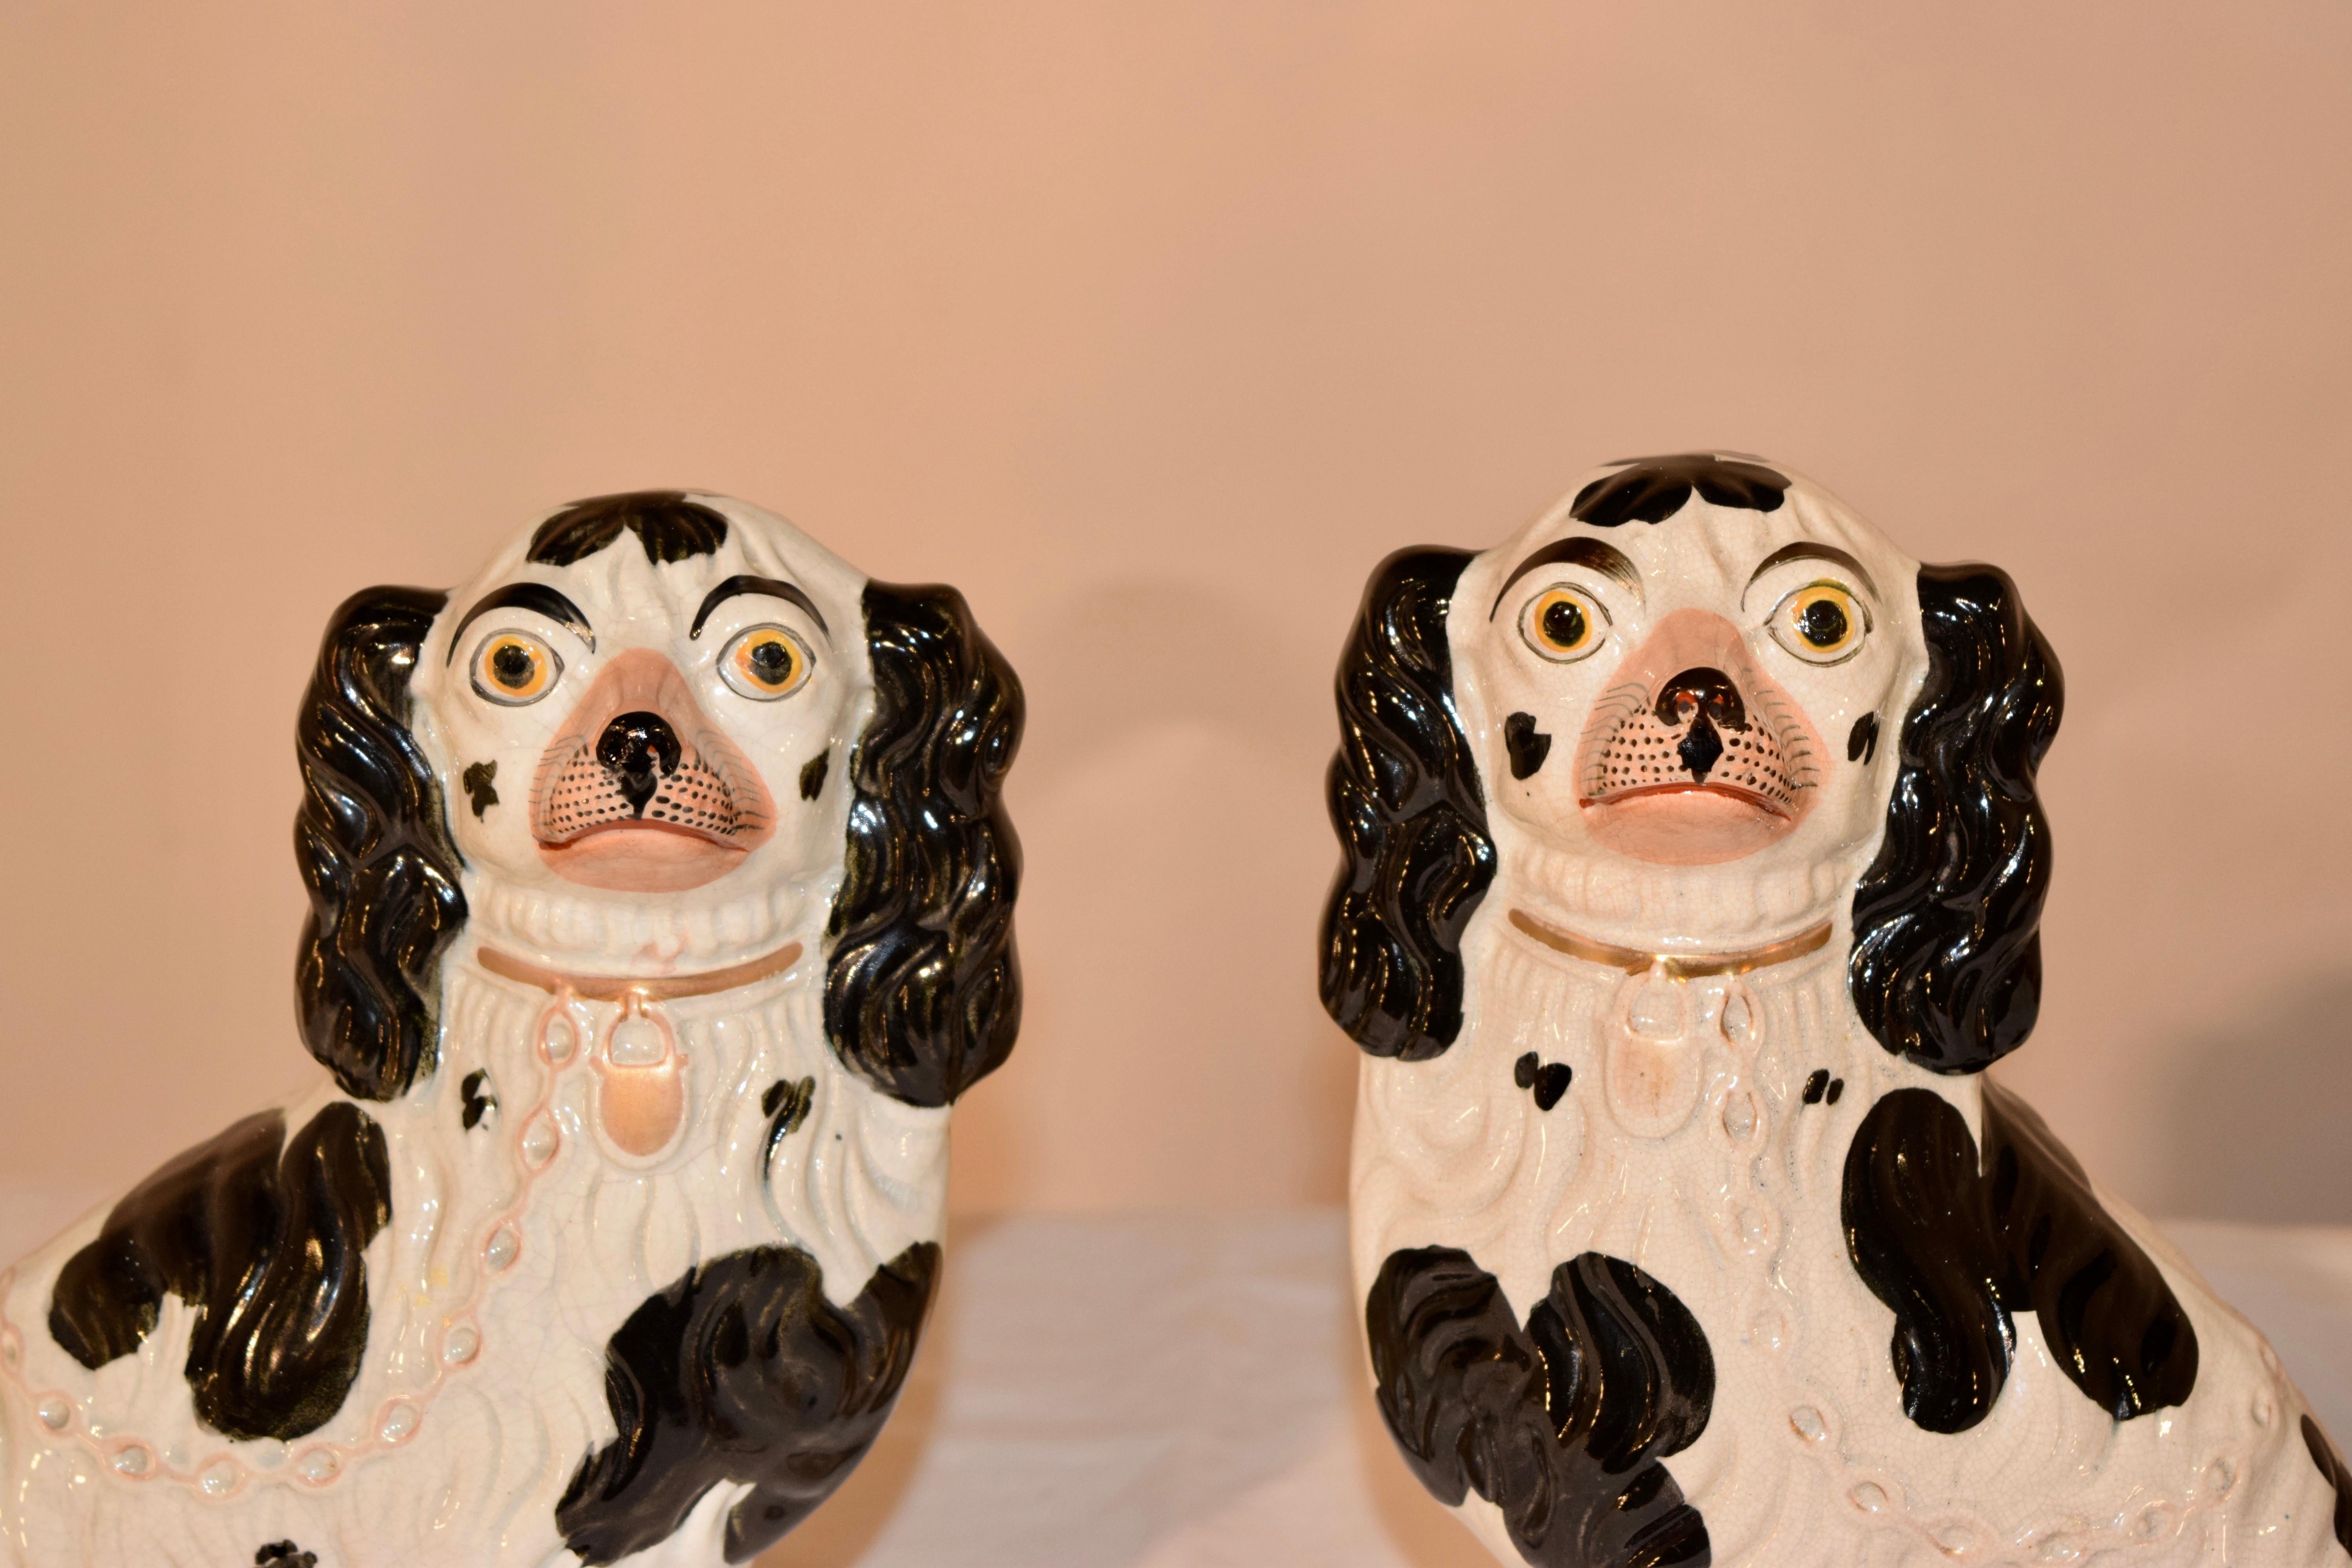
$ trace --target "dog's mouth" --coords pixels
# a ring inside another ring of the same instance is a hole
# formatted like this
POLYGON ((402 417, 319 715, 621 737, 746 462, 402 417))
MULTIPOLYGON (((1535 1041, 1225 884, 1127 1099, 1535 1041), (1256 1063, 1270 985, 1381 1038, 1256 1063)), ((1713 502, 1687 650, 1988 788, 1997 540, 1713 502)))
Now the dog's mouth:
POLYGON ((1669 616, 1622 667, 1587 721, 1574 763, 1580 803, 1593 838, 1608 848, 1655 864, 1714 865, 1753 854, 1792 832, 1811 805, 1819 776, 1821 744, 1792 699, 1755 665, 1738 629, 1721 616, 1689 609, 1669 616))
POLYGON ((543 861, 560 875, 583 885, 628 891, 678 891, 704 885, 733 869, 772 830, 773 803, 748 758, 705 715, 674 664, 657 653, 637 648, 620 655, 607 667, 542 755, 533 789, 531 820, 543 861))

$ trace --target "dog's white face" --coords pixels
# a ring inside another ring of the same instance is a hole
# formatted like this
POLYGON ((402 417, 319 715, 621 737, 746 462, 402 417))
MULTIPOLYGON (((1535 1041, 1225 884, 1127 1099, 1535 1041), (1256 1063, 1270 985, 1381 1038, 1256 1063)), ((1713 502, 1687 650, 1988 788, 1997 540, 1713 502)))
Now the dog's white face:
MULTIPOLYGON (((731 945, 721 930, 729 906, 773 908, 773 895, 797 890, 796 910, 821 910, 839 875, 849 746, 870 703, 871 678, 861 599, 865 578, 781 519, 726 497, 689 497, 727 520, 726 537, 715 549, 656 563, 632 531, 565 564, 530 561, 530 529, 450 596, 419 657, 412 725, 441 780, 450 826, 478 908, 483 884, 522 894, 539 909, 589 913, 587 921, 547 920, 530 945, 551 953, 609 950, 598 908, 664 906, 686 927, 714 925, 713 953, 762 941, 768 921, 731 945)), ((676 952, 612 953, 666 962, 676 952)))
MULTIPOLYGON (((1925 667, 1915 587, 1917 566, 1870 526, 1812 485, 1773 469, 1742 499, 1773 504, 1716 504, 1702 489, 1654 522, 1640 513, 1667 510, 1654 493, 1608 494, 1612 468, 1590 478, 1570 499, 1465 568, 1447 620, 1457 700, 1497 826, 1607 879, 1697 892, 1856 859, 1882 826, 1902 718, 1925 667), (1607 527, 1577 519, 1580 497, 1591 515, 1617 519, 1607 527)), ((1674 900, 1678 921, 1704 900, 1674 900)), ((1696 928, 1677 936, 1738 935, 1696 928)))

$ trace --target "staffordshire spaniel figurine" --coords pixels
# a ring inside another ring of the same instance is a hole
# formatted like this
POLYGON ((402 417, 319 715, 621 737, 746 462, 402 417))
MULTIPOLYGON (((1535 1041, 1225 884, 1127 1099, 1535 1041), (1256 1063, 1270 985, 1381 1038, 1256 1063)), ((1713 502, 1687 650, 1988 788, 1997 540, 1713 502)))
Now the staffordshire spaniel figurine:
POLYGON ((1412 1471, 1502 1559, 1551 1568, 2074 1563, 2292 1568, 2348 1561, 2352 1479, 2261 1335, 2219 1300, 2153 1226, 2095 1184, 2033 1112, 1983 1071, 2025 1041, 2036 1016, 2051 837, 2034 783, 2061 712, 2060 669, 2006 575, 1988 566, 1920 566, 1823 490, 1759 458, 1705 453, 1614 463, 1494 550, 1405 550, 1374 574, 1338 675, 1341 740, 1328 792, 1344 857, 1320 940, 1320 994, 1363 1052, 1351 1173, 1351 1240, 1379 1406, 1412 1471))
POLYGON ((0 1278, 0 1559, 22 1568, 547 1568, 745 1563, 818 1505, 858 1463, 893 1407, 938 1280, 950 1104, 1011 1051, 1021 1003, 1011 923, 1020 858, 1000 792, 1024 722, 1020 684, 951 588, 874 583, 779 518, 720 496, 655 491, 575 502, 530 527, 459 590, 369 589, 335 612, 298 726, 305 792, 294 844, 311 906, 295 974, 299 1028, 329 1081, 182 1154, 0 1278))

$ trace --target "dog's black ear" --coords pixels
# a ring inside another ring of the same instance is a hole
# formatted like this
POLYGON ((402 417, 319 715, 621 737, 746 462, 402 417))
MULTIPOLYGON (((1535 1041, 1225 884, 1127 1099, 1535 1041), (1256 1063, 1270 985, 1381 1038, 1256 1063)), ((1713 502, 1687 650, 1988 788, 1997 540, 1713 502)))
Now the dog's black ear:
POLYGON ((389 1100, 432 1070, 437 1050, 437 968, 440 955, 464 921, 466 908, 437 781, 408 729, 409 687, 420 647, 447 596, 415 587, 378 587, 357 594, 334 612, 298 723, 298 747, 306 794, 296 820, 296 853, 312 909, 301 937, 296 984, 299 1019, 308 1047, 354 1098, 389 1100))
POLYGON ((1856 890, 1849 988, 1862 1020, 1885 1048, 1935 1072, 1978 1072, 2022 1043, 2036 1022, 2042 984, 2038 925, 2052 867, 2049 826, 2036 794, 2035 773, 2060 724, 2063 686, 2055 656, 2022 609, 2013 582, 1996 568, 1971 564, 1922 567, 1916 586, 1930 664, 1922 692, 1901 728, 1899 768, 1879 853, 1856 890))
POLYGON ((1375 570, 1343 653, 1336 682, 1341 740, 1327 780, 1327 800, 1343 853, 1320 932, 1319 990, 1329 1015, 1370 1054, 1414 1061, 1434 1057, 1453 1044, 1462 1026, 1465 975, 1459 947, 1462 933, 1494 876, 1495 860, 1475 763, 1454 705, 1445 617, 1468 552, 1424 547, 1398 552, 1375 570))
POLYGON ((950 587, 868 584, 863 605, 875 684, 875 709, 848 761, 852 786, 844 879, 830 916, 824 1005, 826 1033, 844 1061, 897 1099, 919 1106, 944 1106, 1003 1061, 1014 1045, 1022 1001, 1012 921, 1020 868, 1019 845, 1000 795, 1024 729, 1024 696, 1011 666, 974 624, 962 596, 950 587))

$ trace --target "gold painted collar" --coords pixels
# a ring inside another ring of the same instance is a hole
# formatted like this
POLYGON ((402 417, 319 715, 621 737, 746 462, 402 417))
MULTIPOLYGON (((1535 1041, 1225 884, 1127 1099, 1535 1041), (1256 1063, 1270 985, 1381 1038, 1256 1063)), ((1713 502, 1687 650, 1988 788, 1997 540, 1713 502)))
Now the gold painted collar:
POLYGON ((633 995, 649 1002, 669 1001, 714 994, 745 985, 786 971, 802 956, 803 944, 793 941, 761 957, 719 969, 688 974, 641 977, 583 974, 555 971, 482 944, 478 950, 478 963, 488 973, 554 994, 565 992, 587 1001, 615 1002, 633 995))
POLYGON ((1547 947, 1578 959, 1639 975, 1661 966, 1667 979, 1677 980, 1744 973, 1809 955, 1825 946, 1832 933, 1832 921, 1826 920, 1795 936, 1765 946, 1739 952, 1717 953, 1655 952, 1628 948, 1580 936, 1553 926, 1516 907, 1508 915, 1513 927, 1547 947))

